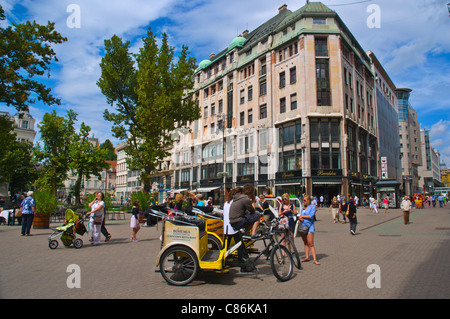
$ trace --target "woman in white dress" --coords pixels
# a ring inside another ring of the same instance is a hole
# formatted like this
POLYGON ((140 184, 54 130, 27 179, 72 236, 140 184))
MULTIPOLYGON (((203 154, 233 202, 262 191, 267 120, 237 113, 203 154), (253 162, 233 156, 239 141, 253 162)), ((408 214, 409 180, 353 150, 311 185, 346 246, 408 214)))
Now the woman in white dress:
POLYGON ((103 219, 103 210, 105 206, 104 199, 104 194, 101 192, 97 192, 95 195, 95 199, 89 204, 90 209, 91 207, 91 212, 86 215, 90 217, 89 222, 89 229, 91 232, 93 241, 92 245, 96 246, 100 244, 101 236, 101 227, 103 219))

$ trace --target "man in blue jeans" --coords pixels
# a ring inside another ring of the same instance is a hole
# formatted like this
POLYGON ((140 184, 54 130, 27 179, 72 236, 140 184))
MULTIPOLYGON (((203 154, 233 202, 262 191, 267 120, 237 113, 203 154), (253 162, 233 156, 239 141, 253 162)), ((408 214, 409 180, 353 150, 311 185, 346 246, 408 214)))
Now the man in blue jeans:
POLYGON ((27 196, 22 202, 20 206, 22 213, 22 224, 21 235, 23 236, 28 235, 26 236, 31 236, 30 231, 36 209, 36 203, 34 198, 33 197, 33 193, 34 192, 31 191, 27 192, 27 196))

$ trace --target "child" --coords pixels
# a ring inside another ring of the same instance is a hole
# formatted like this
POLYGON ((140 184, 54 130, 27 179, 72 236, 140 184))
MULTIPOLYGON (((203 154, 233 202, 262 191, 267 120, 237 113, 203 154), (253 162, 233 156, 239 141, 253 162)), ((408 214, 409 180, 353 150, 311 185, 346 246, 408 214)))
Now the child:
POLYGON ((132 229, 132 235, 131 239, 133 242, 137 242, 139 241, 136 237, 137 233, 140 229, 139 218, 139 203, 136 199, 133 203, 131 220, 130 222, 130 226, 132 229))

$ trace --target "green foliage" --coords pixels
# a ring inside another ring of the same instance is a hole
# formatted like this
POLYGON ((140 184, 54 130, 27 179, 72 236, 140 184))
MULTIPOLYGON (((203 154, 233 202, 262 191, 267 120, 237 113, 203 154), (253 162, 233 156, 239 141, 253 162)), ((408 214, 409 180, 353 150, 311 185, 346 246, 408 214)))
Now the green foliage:
POLYGON ((29 189, 32 183, 37 176, 36 169, 36 164, 33 155, 33 145, 29 142, 16 140, 16 135, 13 131, 13 123, 8 116, 0 116, 0 183, 9 182, 11 187, 11 191, 23 189, 29 189))
POLYGON ((126 151, 129 156, 127 162, 131 170, 141 170, 141 181, 144 185, 144 190, 150 191, 150 181, 149 177, 158 167, 161 160, 166 156, 173 142, 171 133, 177 128, 187 127, 188 123, 200 118, 200 109, 192 98, 185 98, 184 93, 193 87, 193 76, 196 65, 195 59, 189 56, 188 48, 184 46, 177 57, 173 47, 169 47, 167 35, 163 33, 161 47, 157 45, 156 35, 149 29, 143 40, 143 45, 138 54, 133 54, 129 51, 130 41, 124 42, 116 34, 110 39, 105 41, 105 54, 100 64, 102 74, 97 84, 106 97, 108 104, 115 107, 115 112, 111 113, 105 109, 104 118, 113 124, 112 129, 113 135, 119 139, 128 141, 126 151))
POLYGON ((67 113, 67 117, 62 117, 57 115, 55 110, 51 113, 46 113, 38 126, 40 130, 42 145, 38 144, 35 150, 36 157, 42 166, 42 170, 39 177, 36 182, 37 186, 50 191, 55 194, 58 188, 62 186, 63 181, 67 179, 70 165, 70 151, 71 137, 75 132, 74 125, 77 114, 70 109, 67 113))
POLYGON ((132 201, 133 203, 136 199, 139 203, 139 211, 144 211, 151 205, 153 197, 152 194, 146 191, 138 191, 140 192, 135 192, 131 194, 132 201))
POLYGON ((100 148, 106 150, 106 160, 111 161, 115 161, 117 160, 117 156, 115 153, 115 149, 112 143, 109 139, 106 139, 105 142, 100 145, 100 148))
POLYGON ((69 166, 70 169, 77 174, 77 178, 75 182, 74 189, 76 204, 81 204, 80 196, 81 184, 84 175, 88 180, 93 175, 94 175, 101 179, 101 172, 105 169, 109 168, 109 164, 106 161, 107 151, 106 149, 98 148, 92 144, 89 140, 90 127, 86 125, 82 121, 79 133, 73 133, 70 139, 69 154, 70 161, 69 166))
POLYGON ((56 195, 51 192, 52 191, 46 190, 39 190, 35 192, 34 193, 34 198, 36 202, 36 212, 41 215, 47 215, 52 214, 56 211, 58 204, 56 195))
MULTIPOLYGON (((55 104, 60 105, 60 100, 55 98, 51 93, 51 89, 33 78, 42 76, 46 73, 50 78, 50 65, 53 60, 57 61, 56 55, 51 46, 53 44, 60 44, 68 39, 61 36, 54 28, 54 23, 50 22, 46 25, 40 25, 35 22, 27 22, 23 24, 16 24, 14 23, 6 28, 0 28, 0 102, 4 103, 8 106, 14 106, 18 110, 27 110, 29 104, 35 103, 36 99, 50 105, 55 104)), ((4 10, 0 5, 0 21, 5 20, 4 10)))

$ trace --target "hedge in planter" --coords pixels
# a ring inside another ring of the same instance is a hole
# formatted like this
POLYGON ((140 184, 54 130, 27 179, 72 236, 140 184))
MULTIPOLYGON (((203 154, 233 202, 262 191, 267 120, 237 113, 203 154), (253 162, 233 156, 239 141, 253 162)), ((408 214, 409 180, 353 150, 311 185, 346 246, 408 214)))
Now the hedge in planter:
POLYGON ((50 216, 56 211, 58 202, 57 201, 56 195, 49 191, 45 190, 39 190, 34 193, 34 198, 36 202, 36 211, 35 216, 33 222, 33 228, 38 229, 44 229, 49 228, 50 220, 50 216))

